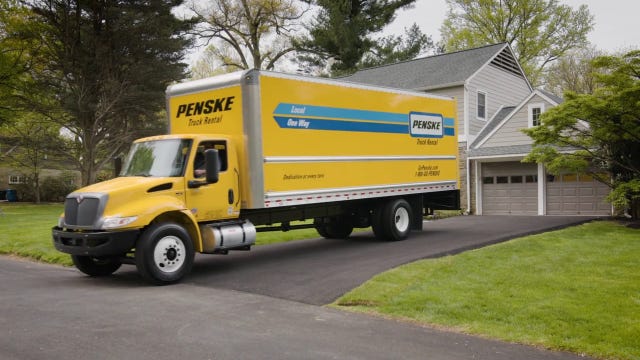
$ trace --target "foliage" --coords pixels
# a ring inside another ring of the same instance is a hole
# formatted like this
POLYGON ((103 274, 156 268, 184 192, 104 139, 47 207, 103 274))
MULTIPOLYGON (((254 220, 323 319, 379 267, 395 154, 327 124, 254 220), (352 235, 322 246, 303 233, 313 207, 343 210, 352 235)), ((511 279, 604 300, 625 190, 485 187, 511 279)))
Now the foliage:
POLYGON ((416 56, 433 45, 431 39, 423 34, 416 25, 406 30, 405 37, 400 36, 396 37, 392 36, 376 40, 373 36, 394 20, 396 11, 411 6, 416 0, 359 0, 355 1, 341 0, 310 0, 310 2, 320 7, 320 11, 308 27, 309 35, 299 39, 297 46, 303 54, 299 59, 301 63, 306 64, 312 68, 323 68, 328 60, 332 61, 330 68, 331 75, 335 76, 354 72, 362 67, 410 59, 416 56))
POLYGON ((170 82, 183 78, 186 65, 181 63, 184 48, 190 43, 182 37, 192 24, 176 19, 171 10, 182 2, 178 0, 154 1, 125 1, 119 0, 93 1, 34 0, 30 6, 36 17, 34 21, 43 24, 43 30, 36 35, 45 40, 46 45, 37 68, 30 73, 38 85, 31 99, 34 108, 48 116, 66 130, 68 136, 64 151, 81 172, 83 185, 94 182, 96 173, 136 137, 158 133, 163 130, 156 112, 164 106, 164 90, 170 82))
POLYGON ((194 1, 191 5, 191 9, 196 15, 199 26, 196 30, 196 36, 209 42, 214 41, 207 49, 207 55, 195 66, 200 70, 192 75, 210 76, 213 74, 200 74, 202 68, 212 68, 207 63, 213 59, 223 67, 225 72, 251 68, 272 70, 278 61, 294 50, 291 41, 293 30, 304 13, 296 4, 295 0, 213 0, 208 3, 208 7, 200 6, 194 1))
POLYGON ((640 254, 640 230, 602 221, 519 239, 454 256, 416 262, 382 273, 338 300, 335 305, 353 310, 378 313, 419 323, 434 324, 468 333, 505 340, 600 357, 636 359, 640 356, 640 309, 637 296, 640 292, 640 274, 637 270, 637 259, 640 254))
POLYGON ((76 174, 66 171, 57 176, 49 176, 44 178, 40 188, 42 200, 48 202, 63 202, 67 195, 77 189, 76 182, 76 174))
POLYGON ((611 174, 610 178, 597 177, 601 181, 606 183, 614 190, 608 199, 619 206, 630 207, 635 218, 640 211, 640 194, 637 183, 640 178, 640 111, 640 51, 632 51, 622 56, 607 56, 596 58, 593 62, 595 71, 594 75, 598 85, 593 94, 577 94, 569 91, 565 95, 566 101, 541 115, 541 126, 523 131, 534 139, 534 148, 525 160, 543 163, 551 173, 560 173, 566 168, 581 172, 600 173, 602 168, 611 174))
POLYGON ((569 51, 550 66, 544 74, 544 88, 556 95, 562 97, 565 91, 569 91, 580 94, 590 94, 594 92, 596 87, 596 81, 593 72, 592 60, 599 56, 604 56, 603 52, 592 47, 573 49, 569 51))
POLYGON ((43 40, 32 35, 38 33, 40 25, 29 20, 31 16, 29 10, 18 1, 14 0, 0 0, 0 125, 11 121, 24 106, 20 101, 20 92, 31 87, 32 83, 26 75, 32 69, 34 56, 38 53, 43 44, 43 40))
POLYGON ((544 68, 572 48, 586 46, 588 33, 593 27, 593 18, 586 5, 581 5, 576 11, 567 5, 560 4, 558 0, 447 0, 449 11, 441 28, 442 40, 447 51, 463 50, 490 44, 506 42, 510 45, 523 69, 532 83, 538 84, 544 68))
POLYGON ((37 114, 29 113, 25 113, 18 118, 13 120, 12 123, 4 126, 3 133, 7 136, 4 140, 13 144, 13 150, 5 154, 5 161, 12 167, 21 171, 26 178, 26 182, 21 187, 21 193, 28 198, 36 203, 40 203, 41 183, 41 173, 44 167, 50 162, 48 157, 57 152, 56 146, 58 135, 58 127, 47 121, 37 114))
POLYGON ((405 29, 405 35, 394 36, 394 35, 387 36, 377 40, 375 45, 369 52, 364 54, 358 66, 360 68, 365 68, 400 62, 401 61, 412 59, 428 49, 434 46, 432 39, 428 36, 422 33, 418 25, 414 23, 409 29, 405 29))

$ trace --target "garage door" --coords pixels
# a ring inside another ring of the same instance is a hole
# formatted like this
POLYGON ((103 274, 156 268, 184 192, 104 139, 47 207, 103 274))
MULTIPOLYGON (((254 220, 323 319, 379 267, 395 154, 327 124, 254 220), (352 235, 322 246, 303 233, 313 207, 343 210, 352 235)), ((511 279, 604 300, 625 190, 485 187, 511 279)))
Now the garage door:
POLYGON ((538 204, 537 195, 537 166, 534 164, 523 164, 519 162, 506 162, 502 163, 486 163, 482 164, 482 202, 483 214, 490 215, 537 215, 537 208, 538 204))
POLYGON ((595 180, 592 176, 588 175, 565 174, 560 176, 547 175, 547 214, 552 215, 611 215, 611 205, 606 202, 605 199, 609 192, 609 188, 605 185, 595 180))

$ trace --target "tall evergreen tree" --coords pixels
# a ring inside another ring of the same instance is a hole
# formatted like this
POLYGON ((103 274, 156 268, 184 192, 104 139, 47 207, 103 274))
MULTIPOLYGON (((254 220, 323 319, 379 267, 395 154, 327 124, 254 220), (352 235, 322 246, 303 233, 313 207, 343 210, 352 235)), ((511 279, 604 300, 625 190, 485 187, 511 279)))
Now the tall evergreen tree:
POLYGON ((313 67, 323 67, 329 59, 333 60, 330 71, 332 75, 339 75, 353 72, 364 66, 408 59, 416 56, 432 44, 430 38, 422 34, 418 28, 414 26, 407 31, 406 38, 401 37, 389 37, 375 40, 374 35, 381 32, 385 26, 393 21, 397 10, 411 6, 416 0, 311 0, 310 2, 320 7, 319 13, 309 27, 309 36, 300 40, 298 44, 298 49, 305 54, 300 57, 300 61, 313 67))
POLYGON ((163 127, 157 114, 164 106, 164 90, 169 83, 184 78, 186 65, 181 63, 184 49, 191 43, 182 36, 193 24, 175 18, 170 10, 181 4, 181 0, 148 1, 132 0, 35 0, 30 4, 39 21, 47 26, 40 36, 46 39, 48 44, 40 65, 31 72, 39 85, 40 93, 30 97, 35 108, 48 115, 70 134, 69 146, 66 150, 81 172, 83 185, 93 183, 98 172, 128 145, 134 137, 162 131, 163 127), (53 103, 46 103, 41 99, 55 99, 53 103))

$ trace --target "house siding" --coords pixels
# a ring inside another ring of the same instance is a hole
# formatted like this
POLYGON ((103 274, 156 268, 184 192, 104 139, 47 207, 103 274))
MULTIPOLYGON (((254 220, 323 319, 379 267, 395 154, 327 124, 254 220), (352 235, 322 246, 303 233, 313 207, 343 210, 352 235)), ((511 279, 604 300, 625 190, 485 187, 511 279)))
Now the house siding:
POLYGON ((443 96, 447 96, 452 97, 456 100, 456 113, 458 125, 457 134, 458 136, 464 134, 464 86, 456 86, 454 87, 442 88, 440 89, 428 90, 427 93, 443 96))
POLYGON ((542 98, 541 96, 535 95, 527 102, 522 105, 512 117, 495 132, 481 147, 489 147, 526 145, 532 143, 532 139, 521 131, 528 128, 528 118, 529 114, 528 105, 531 104, 544 103, 546 110, 554 106, 542 98))
POLYGON ((519 104, 524 99, 531 94, 531 90, 524 79, 516 76, 492 66, 489 65, 484 67, 474 76, 468 81, 469 131, 471 136, 477 135, 490 119, 494 116, 501 106, 506 106, 519 104), (486 93, 486 120, 479 120, 477 117, 477 92, 479 91, 486 93))

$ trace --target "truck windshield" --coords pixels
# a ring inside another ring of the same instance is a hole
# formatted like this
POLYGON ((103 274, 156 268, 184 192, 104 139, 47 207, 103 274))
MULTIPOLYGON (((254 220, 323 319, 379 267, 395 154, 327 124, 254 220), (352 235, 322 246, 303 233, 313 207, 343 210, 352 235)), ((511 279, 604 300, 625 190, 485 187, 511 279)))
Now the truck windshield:
POLYGON ((170 139, 166 140, 159 140, 134 143, 125 159, 120 176, 137 176, 170 177, 183 176, 187 161, 189 151, 192 141, 183 139, 170 139))

